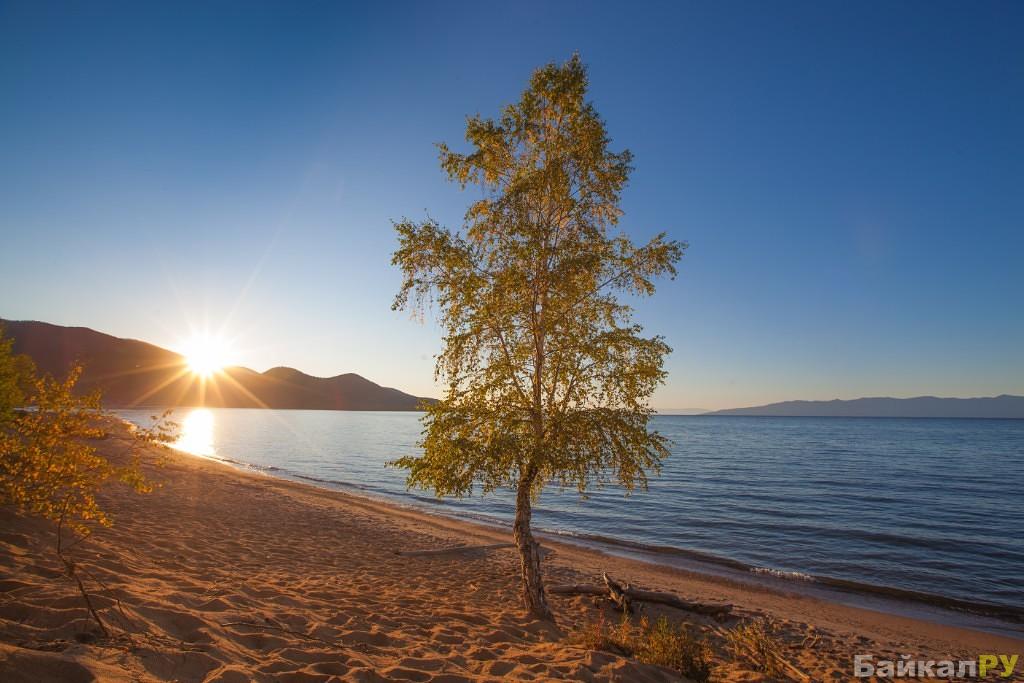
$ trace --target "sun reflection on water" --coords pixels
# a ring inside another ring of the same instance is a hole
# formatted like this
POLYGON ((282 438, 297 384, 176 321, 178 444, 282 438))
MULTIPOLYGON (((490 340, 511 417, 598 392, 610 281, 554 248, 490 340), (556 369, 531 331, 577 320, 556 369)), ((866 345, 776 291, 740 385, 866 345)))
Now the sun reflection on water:
POLYGON ((214 416, 210 410, 203 408, 197 408, 192 410, 182 422, 180 435, 173 445, 177 449, 196 455, 210 457, 216 454, 214 446, 214 416))

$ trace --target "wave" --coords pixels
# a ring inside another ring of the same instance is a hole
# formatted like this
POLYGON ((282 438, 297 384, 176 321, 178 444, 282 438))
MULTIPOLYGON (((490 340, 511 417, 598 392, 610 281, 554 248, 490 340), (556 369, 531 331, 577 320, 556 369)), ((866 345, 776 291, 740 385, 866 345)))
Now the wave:
POLYGON ((806 573, 795 571, 788 571, 766 567, 750 567, 750 573, 757 574, 768 575, 779 579, 802 581, 811 582, 815 581, 814 577, 806 573))
POLYGON ((261 465, 237 460, 220 456, 205 456, 210 459, 215 460, 236 466, 237 467, 264 472, 285 472, 282 468, 270 465, 261 465))

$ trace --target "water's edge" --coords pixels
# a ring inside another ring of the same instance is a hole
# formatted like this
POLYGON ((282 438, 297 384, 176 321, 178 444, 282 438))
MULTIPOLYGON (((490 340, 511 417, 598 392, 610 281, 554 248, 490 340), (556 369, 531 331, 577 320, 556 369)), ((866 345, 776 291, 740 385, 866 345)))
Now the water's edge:
MULTIPOLYGON (((651 545, 608 536, 564 531, 537 527, 539 537, 649 564, 687 571, 704 576, 722 578, 772 590, 813 597, 840 604, 1013 637, 1024 638, 1024 609, 982 602, 971 602, 945 596, 830 577, 758 567, 733 559, 676 547, 651 545)), ((226 457, 196 455, 184 450, 174 449, 183 454, 219 462, 238 469, 360 498, 379 504, 414 510, 423 513, 507 530, 509 524, 499 517, 445 507, 444 501, 411 493, 400 496, 354 483, 305 475, 274 466, 262 466, 226 457)))

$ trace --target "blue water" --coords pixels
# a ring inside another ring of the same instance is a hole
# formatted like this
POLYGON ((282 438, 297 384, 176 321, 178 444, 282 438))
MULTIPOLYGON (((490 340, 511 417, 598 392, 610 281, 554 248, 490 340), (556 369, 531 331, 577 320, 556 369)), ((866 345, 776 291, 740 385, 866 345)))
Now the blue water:
MULTIPOLYGON (((1024 421, 996 420, 656 416, 652 426, 673 440, 672 454, 647 491, 627 497, 617 488, 595 491, 583 502, 574 491, 546 490, 539 504, 534 524, 557 533, 592 536, 697 553, 796 578, 809 577, 927 594, 977 604, 1024 608, 1024 421)), ((196 412, 182 408, 174 418, 186 425, 182 448, 289 478, 309 478, 322 485, 360 488, 364 493, 443 508, 444 513, 511 520, 513 500, 507 492, 443 503, 424 492, 406 492, 404 472, 384 466, 388 460, 417 453, 419 414, 221 409, 196 412)), ((124 417, 143 423, 150 411, 121 411, 124 417)))

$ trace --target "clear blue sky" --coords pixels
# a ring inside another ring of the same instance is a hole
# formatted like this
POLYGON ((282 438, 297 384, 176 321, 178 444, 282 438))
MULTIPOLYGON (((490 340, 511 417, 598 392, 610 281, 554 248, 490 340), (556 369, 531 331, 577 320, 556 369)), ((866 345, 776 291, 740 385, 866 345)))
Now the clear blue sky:
POLYGON ((437 165, 435 141, 461 144, 465 114, 490 114, 519 95, 533 68, 579 51, 591 70, 591 94, 615 142, 635 153, 637 169, 624 198, 625 228, 639 240, 661 230, 692 243, 679 278, 639 307, 639 319, 674 346, 668 383, 654 401, 661 408, 740 406, 793 398, 1024 393, 1024 2, 592 3, 400 3, 370 8, 371 3, 5 3, 0 9, 0 317, 80 325, 173 347, 194 327, 224 328, 236 341, 236 361, 258 369, 287 364, 320 376, 352 371, 417 394, 434 394, 431 357, 438 347, 438 330, 388 308, 400 278, 388 261, 395 242, 389 220, 425 214, 456 225, 470 196, 446 183, 437 165))

